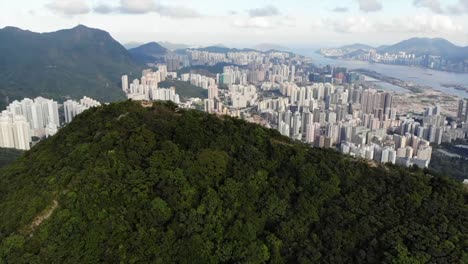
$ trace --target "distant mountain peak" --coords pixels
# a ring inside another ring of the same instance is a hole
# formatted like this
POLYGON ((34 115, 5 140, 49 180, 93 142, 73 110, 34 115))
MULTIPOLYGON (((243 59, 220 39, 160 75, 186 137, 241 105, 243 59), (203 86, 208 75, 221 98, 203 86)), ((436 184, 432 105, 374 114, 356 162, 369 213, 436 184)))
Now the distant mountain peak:
POLYGON ((346 45, 341 47, 341 48, 356 49, 367 50, 374 49, 374 47, 372 47, 372 46, 360 43, 354 43, 356 44, 346 45))
POLYGON ((153 41, 142 45, 135 48, 129 49, 130 54, 132 55, 133 59, 140 62, 141 63, 145 63, 154 62, 155 60, 164 56, 172 53, 171 51, 165 48, 156 42, 153 41))
POLYGON ((274 50, 281 51, 287 51, 287 52, 291 51, 291 49, 287 47, 276 44, 268 43, 262 43, 253 47, 253 49, 254 49, 265 52, 268 51, 274 50))
POLYGON ((7 26, 3 28, 0 30, 11 31, 25 31, 22 29, 17 27, 11 26, 7 26))

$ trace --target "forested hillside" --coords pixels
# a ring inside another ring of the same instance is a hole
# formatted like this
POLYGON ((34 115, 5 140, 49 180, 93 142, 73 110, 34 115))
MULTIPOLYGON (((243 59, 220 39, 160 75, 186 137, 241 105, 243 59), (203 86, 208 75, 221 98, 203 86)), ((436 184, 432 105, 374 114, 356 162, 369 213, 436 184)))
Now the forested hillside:
POLYGON ((1 168, 11 163, 24 153, 22 152, 24 151, 20 150, 4 148, 0 148, 0 168, 1 168))
POLYGON ((78 99, 86 95, 105 102, 120 100, 126 97, 120 87, 120 78, 123 73, 135 77, 140 76, 142 68, 134 62, 126 49, 112 38, 110 34, 102 30, 89 28, 81 25, 74 28, 47 33, 37 33, 10 27, 0 29, 0 109, 4 108, 7 100, 11 101, 25 97, 43 96, 59 100, 65 100, 70 97, 78 99))
POLYGON ((430 174, 426 171, 389 166, 371 166, 364 161, 356 160, 331 150, 313 149, 280 136, 278 132, 229 117, 218 117, 200 112, 182 110, 169 103, 158 103, 149 108, 143 108, 138 103, 129 101, 87 110, 53 137, 40 143, 8 167, 0 171, 0 263, 328 263, 467 263, 468 220, 467 195, 460 184, 448 178, 430 174))

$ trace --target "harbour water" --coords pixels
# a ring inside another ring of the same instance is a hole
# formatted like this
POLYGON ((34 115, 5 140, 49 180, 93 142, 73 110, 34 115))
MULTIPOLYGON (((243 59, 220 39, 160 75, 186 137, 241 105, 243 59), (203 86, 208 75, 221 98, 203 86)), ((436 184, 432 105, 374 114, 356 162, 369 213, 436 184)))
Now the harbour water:
MULTIPOLYGON (((417 67, 395 65, 379 64, 360 61, 340 60, 327 58, 315 52, 315 50, 308 50, 302 49, 296 51, 297 53, 312 58, 317 66, 325 66, 327 65, 345 67, 349 69, 365 69, 374 71, 387 76, 395 78, 422 86, 430 87, 448 94, 457 96, 459 97, 468 98, 468 92, 450 87, 448 88, 443 86, 444 84, 457 85, 468 88, 468 74, 462 73, 454 73, 434 70, 417 67)), ((397 92, 404 92, 405 89, 399 89, 394 87, 394 85, 389 86, 383 82, 375 84, 386 87, 397 92)))

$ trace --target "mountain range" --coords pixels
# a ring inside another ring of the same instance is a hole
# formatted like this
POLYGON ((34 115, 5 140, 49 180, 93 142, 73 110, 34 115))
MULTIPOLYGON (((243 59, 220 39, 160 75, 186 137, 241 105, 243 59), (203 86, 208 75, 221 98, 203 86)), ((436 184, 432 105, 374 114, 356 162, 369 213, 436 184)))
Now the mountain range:
POLYGON ((372 165, 329 149, 319 149, 295 142, 276 131, 235 118, 212 115, 194 110, 184 110, 167 101, 141 106, 139 102, 125 101, 87 110, 52 137, 41 142, 10 165, 0 170, 0 262, 5 263, 466 263, 467 224, 468 219, 467 194, 462 185, 446 177, 415 168, 408 169, 390 165, 372 165))
POLYGON ((289 52, 291 51, 291 49, 287 47, 280 45, 268 43, 263 43, 254 46, 253 49, 258 50, 264 52, 272 50, 282 51, 289 52))
POLYGON ((125 74, 140 74, 141 68, 132 58, 126 49, 119 43, 113 39, 109 33, 98 29, 94 29, 81 25, 74 28, 48 33, 37 33, 12 27, 7 27, 0 30, 0 108, 4 105, 7 98, 10 100, 34 96, 44 96, 56 99, 77 98, 87 95, 99 100, 110 101, 125 98, 120 88, 120 75, 125 74))
POLYGON ((360 53, 361 52, 367 52, 371 50, 375 50, 379 53, 393 53, 404 52, 417 55, 416 56, 428 55, 439 56, 453 60, 464 60, 468 59, 468 47, 461 47, 456 45, 445 39, 439 38, 412 38, 392 45, 383 45, 378 47, 374 47, 363 44, 356 44, 343 46, 339 48, 348 52, 347 56, 352 56, 360 53), (353 53, 355 54, 348 54, 353 53))
POLYGON ((174 43, 166 41, 159 41, 158 44, 159 44, 163 47, 169 50, 174 51, 180 49, 187 49, 193 47, 190 45, 182 44, 178 43, 174 43))

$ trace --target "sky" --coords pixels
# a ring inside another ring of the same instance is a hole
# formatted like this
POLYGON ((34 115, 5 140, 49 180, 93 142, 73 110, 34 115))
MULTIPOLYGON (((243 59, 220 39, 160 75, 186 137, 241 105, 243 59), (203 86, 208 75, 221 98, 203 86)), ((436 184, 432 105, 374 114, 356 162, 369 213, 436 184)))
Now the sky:
POLYGON ((165 41, 195 45, 223 44, 230 47, 249 47, 262 43, 271 43, 294 48, 317 47, 329 47, 347 44, 360 43, 374 45, 391 44, 413 37, 442 37, 462 46, 468 46, 468 0, 281 0, 118 0, 0 0, 0 27, 13 26, 37 32, 49 32, 73 27, 79 24, 108 31, 117 40, 122 43, 134 42, 165 41))

